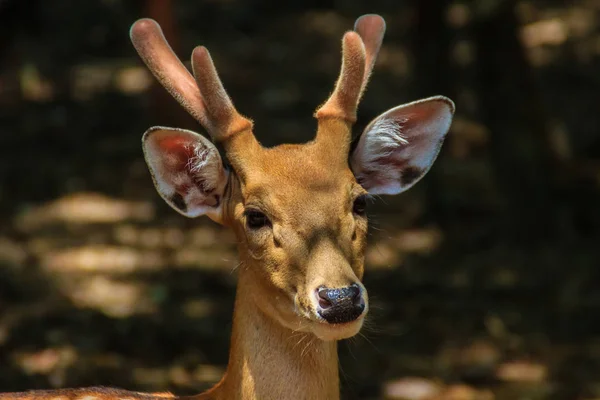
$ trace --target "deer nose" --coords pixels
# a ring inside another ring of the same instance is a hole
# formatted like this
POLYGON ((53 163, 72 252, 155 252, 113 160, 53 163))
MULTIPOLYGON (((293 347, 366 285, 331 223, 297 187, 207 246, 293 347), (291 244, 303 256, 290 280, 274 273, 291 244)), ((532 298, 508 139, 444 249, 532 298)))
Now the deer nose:
POLYGON ((360 286, 356 283, 349 286, 341 288, 328 288, 324 286, 317 288, 316 293, 318 301, 318 314, 328 322, 333 324, 337 324, 349 322, 356 320, 362 314, 365 309, 365 303, 360 286))

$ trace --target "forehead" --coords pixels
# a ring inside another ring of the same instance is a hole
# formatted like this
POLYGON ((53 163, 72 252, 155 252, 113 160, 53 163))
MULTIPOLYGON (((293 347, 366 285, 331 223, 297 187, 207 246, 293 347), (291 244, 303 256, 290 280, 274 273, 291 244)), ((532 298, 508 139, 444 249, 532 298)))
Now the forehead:
POLYGON ((300 203, 308 205, 318 203, 321 209, 327 209, 326 204, 333 206, 347 203, 349 198, 360 189, 347 163, 341 164, 338 159, 319 153, 318 148, 309 144, 304 145, 283 145, 266 149, 257 157, 253 161, 245 180, 245 195, 248 200, 256 200, 262 202, 268 202, 279 207, 293 206, 297 208, 300 203))

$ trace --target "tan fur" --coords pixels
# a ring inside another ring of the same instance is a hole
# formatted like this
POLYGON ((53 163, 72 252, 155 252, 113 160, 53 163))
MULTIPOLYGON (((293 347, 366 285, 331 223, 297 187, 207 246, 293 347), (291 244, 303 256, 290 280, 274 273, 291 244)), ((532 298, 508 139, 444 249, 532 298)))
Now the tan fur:
MULTIPOLYGON (((229 363, 225 377, 214 389, 196 399, 339 399, 338 363, 336 339, 353 335, 360 329, 362 318, 339 330, 332 330, 310 316, 311 293, 320 281, 332 287, 345 286, 362 278, 367 221, 358 221, 352 214, 352 199, 365 192, 357 183, 347 165, 325 155, 320 147, 314 142, 306 145, 283 145, 269 149, 259 148, 246 156, 247 174, 243 178, 233 175, 221 222, 233 228, 239 242, 240 262, 229 363), (272 236, 267 232, 250 237, 244 226, 244 208, 250 204, 260 205, 277 227, 272 236), (303 317, 294 312, 295 305, 308 317, 303 317), (274 243, 275 239, 281 241, 278 248, 274 243), (326 337, 332 340, 321 340, 318 336, 326 337)), ((329 128, 344 128, 344 123, 332 123, 329 128)))
POLYGON ((343 36, 342 63, 341 71, 334 90, 329 99, 316 111, 315 116, 320 119, 335 117, 354 123, 356 119, 356 113, 359 101, 366 87, 382 42, 386 27, 382 17, 372 14, 368 14, 358 18, 355 24, 355 32, 348 32, 343 36))
POLYGON ((37 400, 41 399, 46 400, 104 400, 108 399, 115 400, 155 400, 173 398, 175 397, 170 393, 142 393, 104 387, 91 387, 87 388, 50 390, 38 390, 14 393, 0 393, 0 400, 37 400))
MULTIPOLYGON (((325 323, 316 321, 310 298, 312 291, 322 282, 331 287, 343 287, 362 278, 367 222, 353 217, 351 204, 356 196, 366 192, 357 183, 347 164, 329 156, 316 141, 305 145, 283 145, 272 148, 257 148, 245 155, 246 175, 242 178, 232 172, 222 214, 216 219, 235 230, 239 243, 240 263, 229 362, 225 376, 216 387, 193 399, 334 400, 339 398, 337 340, 357 333, 362 325, 363 317, 340 328, 327 327, 325 323), (250 237, 244 228, 244 207, 250 204, 260 205, 277 227, 273 234, 282 242, 277 248, 267 232, 250 237), (296 305, 300 313, 293 311, 296 305)), ((139 400, 157 399, 159 395, 144 395, 111 389, 93 388, 87 389, 0 395, 0 400, 27 399, 36 400, 59 396, 69 400, 80 400, 92 396, 100 400, 124 398, 139 400)), ((321 129, 346 129, 346 123, 331 121, 321 129)))
MULTIPOLYGON (((319 122, 316 139, 304 145, 283 145, 264 149, 254 138, 251 121, 238 114, 223 87, 208 52, 202 47, 195 48, 192 58, 195 81, 171 51, 156 22, 142 19, 132 26, 131 35, 138 52, 161 82, 190 113, 198 119, 215 139, 223 144, 232 169, 228 173, 222 168, 220 155, 209 141, 192 132, 160 127, 150 129, 144 136, 144 153, 158 191, 172 207, 188 217, 204 215, 234 230, 239 246, 240 262, 228 367, 223 378, 214 388, 200 395, 177 398, 191 400, 215 399, 232 400, 339 400, 337 341, 358 334, 368 309, 368 299, 362 283, 367 227, 366 216, 352 207, 357 198, 366 194, 365 188, 358 183, 348 164, 352 123, 381 43, 385 25, 381 16, 369 15, 358 19, 355 32, 346 33, 343 42, 343 66, 334 93, 316 113, 319 122), (322 288, 350 290, 349 285, 359 286, 361 303, 352 303, 359 311, 346 320, 326 319, 318 313, 322 288), (259 211, 268 217, 269 224, 258 229, 247 225, 248 211, 259 211)), ((155 400, 176 397, 169 393, 146 394, 106 388, 89 388, 0 394, 0 400, 50 399, 71 400, 155 400)), ((427 160, 432 163, 449 126, 453 109, 440 98, 433 98, 416 110, 433 110, 414 114, 432 115, 441 121, 438 137, 426 129, 420 139, 435 150, 427 160)), ((418 169, 407 162, 399 179, 413 182, 426 167, 418 169)), ((383 139, 396 137, 395 125, 374 125, 394 131, 383 139)), ((378 171, 363 170, 367 178, 378 171)), ((386 145, 375 141, 379 146, 361 146, 366 149, 386 145)))
POLYGON ((192 54, 192 65, 194 73, 194 77, 190 74, 177 57, 167 42, 159 25, 153 20, 145 18, 134 23, 130 31, 130 38, 139 55, 158 80, 181 105, 195 118, 203 125, 214 139, 220 141, 226 141, 234 134, 240 132, 249 132, 252 128, 252 122, 238 113, 224 89, 207 49, 201 46, 197 47, 192 54))
POLYGON ((344 119, 351 122, 355 122, 356 118, 356 111, 361 91, 365 69, 366 54, 363 42, 360 37, 356 32, 347 32, 344 36, 343 41, 342 62, 341 71, 333 93, 326 103, 316 111, 316 118, 323 118, 332 117, 344 119))

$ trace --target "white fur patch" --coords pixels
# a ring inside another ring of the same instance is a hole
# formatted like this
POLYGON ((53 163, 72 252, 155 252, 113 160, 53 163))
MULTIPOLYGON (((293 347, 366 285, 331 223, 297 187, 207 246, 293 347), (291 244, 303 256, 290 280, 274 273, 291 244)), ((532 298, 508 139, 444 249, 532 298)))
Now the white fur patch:
POLYGON ((209 148, 200 144, 196 144, 193 151, 194 155, 189 161, 189 168, 190 172, 196 175, 201 176, 203 181, 207 182, 208 187, 202 189, 215 189, 218 185, 219 180, 222 176, 222 166, 220 157, 217 157, 212 153, 218 150, 209 148))
POLYGON ((454 110, 454 105, 448 98, 437 96, 393 108, 380 115, 371 122, 364 131, 350 160, 352 169, 358 181, 372 194, 397 194, 411 187, 426 174, 435 160, 451 123, 454 110))
POLYGON ((194 173, 199 172, 208 164, 210 157, 210 149, 207 148, 196 143, 193 149, 194 156, 188 160, 188 164, 190 171, 194 173))
POLYGON ((369 137, 366 143, 366 147, 363 154, 363 162, 372 162, 380 158, 389 156, 399 148, 409 143, 407 138, 402 135, 402 130, 403 124, 407 121, 406 119, 396 120, 385 118, 381 118, 375 122, 368 132, 369 137))
POLYGON ((217 149, 209 140, 193 132, 179 129, 160 127, 154 127, 147 131, 143 139, 145 157, 156 187, 159 193, 167 203, 180 213, 189 217, 194 217, 204 214, 220 213, 221 199, 224 192, 228 177, 228 173, 223 167, 221 158, 217 149), (179 140, 180 146, 184 146, 185 152, 190 158, 182 160, 178 154, 183 148, 176 149, 171 153, 172 147, 160 147, 161 140, 170 135, 179 140))

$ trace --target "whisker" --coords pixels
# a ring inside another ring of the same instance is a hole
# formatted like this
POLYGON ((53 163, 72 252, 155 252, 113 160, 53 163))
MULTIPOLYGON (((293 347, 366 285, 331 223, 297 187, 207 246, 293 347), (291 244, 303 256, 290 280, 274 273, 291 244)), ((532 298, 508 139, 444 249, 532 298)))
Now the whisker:
POLYGON ((360 337, 362 337, 366 342, 370 344, 377 353, 382 354, 382 353, 377 347, 366 335, 361 332, 359 332, 360 337))
POLYGON ((356 361, 358 361, 357 357, 355 355, 352 351, 352 346, 350 345, 356 344, 356 336, 350 338, 349 339, 346 343, 346 346, 348 350, 348 351, 352 358, 356 361))
POLYGON ((238 269, 243 263, 244 262, 240 262, 232 268, 230 272, 230 275, 234 273, 236 269, 238 269))

